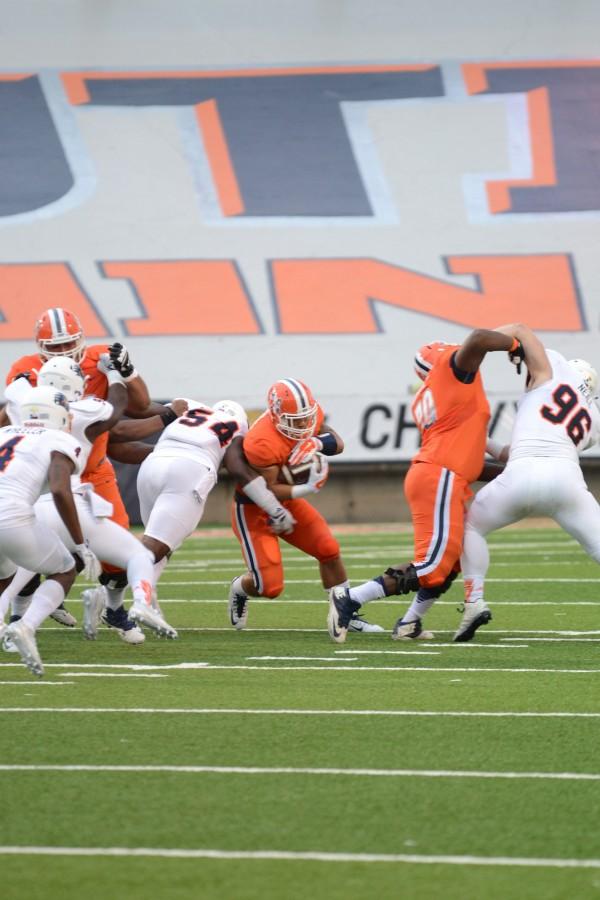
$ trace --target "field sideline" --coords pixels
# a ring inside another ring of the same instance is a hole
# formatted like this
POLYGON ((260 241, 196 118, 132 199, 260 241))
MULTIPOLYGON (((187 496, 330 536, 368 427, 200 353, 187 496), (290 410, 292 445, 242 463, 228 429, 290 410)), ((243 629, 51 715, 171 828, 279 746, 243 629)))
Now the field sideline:
MULTIPOLYGON (((435 606, 428 619, 434 641, 398 644, 390 640, 391 626, 406 605, 402 598, 370 604, 366 617, 386 627, 386 634, 350 635, 345 646, 330 643, 325 626, 327 607, 314 562, 286 547, 286 589, 281 599, 251 601, 248 630, 238 633, 227 624, 226 599, 229 580, 242 569, 237 543, 224 529, 205 529, 190 538, 164 571, 159 600, 181 638, 170 643, 148 634, 145 645, 130 648, 104 628, 95 643, 53 623, 38 635, 47 675, 35 681, 13 656, 0 653, 0 792, 3 802, 0 843, 3 900, 136 899, 265 900, 387 898, 418 900, 568 900, 600 897, 600 761, 600 586, 597 567, 564 532, 529 524, 490 536, 492 564, 487 595, 495 617, 470 645, 449 643, 460 616, 461 582, 435 606)), ((351 527, 337 530, 352 583, 356 583, 412 555, 409 529, 351 527)), ((80 618, 79 585, 68 606, 80 618)))

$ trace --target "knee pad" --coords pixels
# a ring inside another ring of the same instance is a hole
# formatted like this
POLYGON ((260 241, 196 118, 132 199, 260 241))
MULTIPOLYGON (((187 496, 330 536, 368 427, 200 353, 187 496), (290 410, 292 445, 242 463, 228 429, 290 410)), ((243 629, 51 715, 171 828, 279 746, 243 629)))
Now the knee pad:
POLYGON ((385 575, 395 580, 395 586, 394 595, 402 595, 413 592, 418 591, 420 587, 419 579, 416 572, 415 566, 411 563, 406 566, 395 568, 391 567, 385 570, 385 575))
POLYGON ((41 577, 39 574, 35 574, 30 580, 19 592, 18 596, 25 597, 31 596, 39 586, 41 582, 41 577))
POLYGON ((338 541, 330 534, 324 534, 318 539, 314 555, 317 560, 322 563, 331 562, 340 556, 340 547, 338 541))
POLYGON ((98 581, 107 588, 113 590, 120 590, 126 588, 128 583, 126 572, 101 572, 98 578, 98 581))

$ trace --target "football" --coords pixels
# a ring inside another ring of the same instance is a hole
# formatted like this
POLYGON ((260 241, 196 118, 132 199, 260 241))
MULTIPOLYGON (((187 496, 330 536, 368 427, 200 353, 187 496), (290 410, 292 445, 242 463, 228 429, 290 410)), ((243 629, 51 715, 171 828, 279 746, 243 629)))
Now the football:
POLYGON ((287 464, 282 465, 280 469, 279 482, 291 485, 305 484, 308 480, 313 462, 316 462, 318 472, 321 468, 321 454, 317 453, 310 460, 302 462, 294 466, 287 464))

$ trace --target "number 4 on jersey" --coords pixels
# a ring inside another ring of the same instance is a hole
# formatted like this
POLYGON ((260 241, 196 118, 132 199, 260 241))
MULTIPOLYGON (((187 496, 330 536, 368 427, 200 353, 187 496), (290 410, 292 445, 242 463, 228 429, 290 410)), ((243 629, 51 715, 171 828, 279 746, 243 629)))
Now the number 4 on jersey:
POLYGON ((12 438, 0 446, 0 473, 5 471, 5 470, 14 457, 14 450, 17 444, 23 439, 23 435, 12 438))

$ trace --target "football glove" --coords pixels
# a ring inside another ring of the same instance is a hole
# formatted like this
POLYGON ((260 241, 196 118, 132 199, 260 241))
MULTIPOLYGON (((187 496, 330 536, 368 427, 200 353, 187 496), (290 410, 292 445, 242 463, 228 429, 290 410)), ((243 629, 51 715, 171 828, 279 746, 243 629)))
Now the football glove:
POLYGON ((288 534, 292 532, 296 523, 295 519, 289 511, 285 507, 281 506, 279 509, 268 517, 269 526, 275 534, 288 534))
POLYGON ((307 486, 315 493, 319 492, 323 487, 327 480, 329 472, 329 464, 327 459, 320 455, 314 458, 309 474, 307 482, 307 486))
POLYGON ((109 385, 116 383, 125 385, 125 380, 112 361, 108 353, 102 353, 98 359, 97 370, 106 376, 109 383, 109 385))
POLYGON ((525 359, 525 355, 523 347, 520 341, 518 341, 518 345, 514 351, 508 353, 509 358, 510 362, 516 366, 517 374, 521 374, 521 367, 525 359))
POLYGON ((292 451, 288 459, 288 464, 292 467, 302 464, 311 460, 317 452, 321 451, 323 446, 322 441, 317 437, 312 437, 307 439, 300 441, 292 451))
POLYGON ((87 580, 92 581, 96 580, 101 571, 100 562, 89 547, 89 543, 86 538, 83 544, 76 545, 73 552, 77 573, 83 573, 87 580))
POLYGON ((123 379, 127 381, 137 376, 137 372, 134 367, 127 350, 122 344, 115 342, 109 348, 109 352, 110 358, 118 372, 122 375, 123 379))

